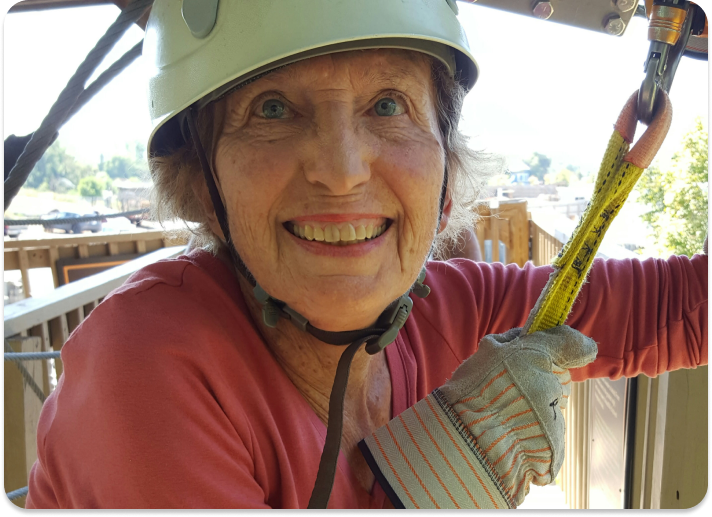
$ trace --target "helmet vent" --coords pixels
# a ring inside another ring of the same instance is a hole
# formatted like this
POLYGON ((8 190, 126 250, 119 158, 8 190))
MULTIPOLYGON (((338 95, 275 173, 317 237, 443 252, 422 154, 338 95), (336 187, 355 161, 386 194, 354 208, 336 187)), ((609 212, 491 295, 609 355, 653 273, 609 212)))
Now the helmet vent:
POLYGON ((182 5, 182 15, 185 22, 194 37, 201 39, 207 37, 210 33, 215 25, 219 0, 183 0, 182 5))

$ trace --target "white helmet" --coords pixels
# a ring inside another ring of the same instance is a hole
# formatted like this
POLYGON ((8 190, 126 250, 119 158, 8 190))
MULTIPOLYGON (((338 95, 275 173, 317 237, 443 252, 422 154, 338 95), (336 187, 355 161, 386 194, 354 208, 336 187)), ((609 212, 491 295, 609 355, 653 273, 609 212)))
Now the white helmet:
POLYGON ((196 102, 202 107, 235 87, 278 67, 311 57, 342 51, 376 48, 395 48, 419 51, 441 60, 466 89, 470 89, 477 79, 478 67, 470 53, 466 36, 456 17, 457 7, 454 0, 155 0, 147 25, 143 50, 144 60, 149 69, 149 101, 153 128, 148 147, 149 153, 166 154, 183 143, 181 113, 196 102))

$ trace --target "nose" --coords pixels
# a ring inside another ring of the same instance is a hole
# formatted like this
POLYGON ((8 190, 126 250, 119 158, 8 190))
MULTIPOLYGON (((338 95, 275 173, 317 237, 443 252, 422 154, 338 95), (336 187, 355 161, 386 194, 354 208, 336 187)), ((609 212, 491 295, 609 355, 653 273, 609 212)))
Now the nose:
POLYGON ((358 129, 353 113, 349 106, 341 105, 331 105, 325 107, 316 119, 310 140, 305 147, 304 172, 306 179, 312 184, 325 186, 332 195, 346 195, 352 193, 358 186, 368 182, 371 176, 370 163, 371 150, 366 140, 366 135, 358 129))

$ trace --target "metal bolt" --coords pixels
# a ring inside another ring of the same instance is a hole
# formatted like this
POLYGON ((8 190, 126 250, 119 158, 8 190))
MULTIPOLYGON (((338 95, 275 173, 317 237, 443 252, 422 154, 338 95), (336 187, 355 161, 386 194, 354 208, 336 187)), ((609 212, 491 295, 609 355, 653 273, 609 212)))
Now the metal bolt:
POLYGON ((622 34, 625 30, 626 26, 625 22, 617 15, 611 15, 604 19, 604 28, 607 33, 614 36, 618 36, 622 34))
POLYGON ((549 19, 552 15, 554 11, 553 5, 548 1, 538 1, 532 10, 533 15, 538 18, 545 20, 549 19))
POLYGON ((627 12, 634 8, 636 5, 636 0, 616 0, 615 3, 616 7, 622 12, 627 12))

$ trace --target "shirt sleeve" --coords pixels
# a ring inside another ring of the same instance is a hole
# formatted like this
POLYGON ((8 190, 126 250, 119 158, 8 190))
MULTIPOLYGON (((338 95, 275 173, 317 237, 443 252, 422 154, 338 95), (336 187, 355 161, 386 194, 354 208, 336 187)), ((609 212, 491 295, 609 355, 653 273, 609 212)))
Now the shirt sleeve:
POLYGON ((691 259, 684 256, 673 256, 666 260, 653 259, 643 260, 596 260, 588 280, 566 323, 597 341, 599 349, 597 359, 586 367, 570 371, 575 381, 598 377, 632 377, 642 373, 651 377, 669 371, 706 365, 708 361, 707 341, 708 288, 707 255, 696 255, 691 259))
MULTIPOLYGON (((593 338, 599 345, 597 360, 583 368, 572 370, 571 375, 577 381, 598 377, 631 377, 642 373, 652 377, 664 372, 707 364, 707 255, 696 255, 691 259, 684 256, 673 256, 666 260, 658 259, 636 260, 596 259, 566 324, 593 338)), ((434 288, 428 299, 427 310, 417 309, 439 334, 459 363, 474 353, 481 338, 488 334, 499 333, 524 325, 552 270, 549 266, 535 267, 529 262, 522 269, 516 265, 476 263, 464 260, 452 260, 445 264, 429 263, 429 271, 433 271, 434 288)))
POLYGON ((131 309, 131 300, 122 300, 121 295, 105 300, 72 336, 63 349, 64 373, 58 386, 46 402, 39 421, 37 442, 38 458, 30 474, 27 508, 266 508, 265 493, 255 479, 254 464, 250 451, 252 440, 247 419, 237 425, 227 418, 217 399, 201 358, 189 345, 201 336, 188 333, 180 339, 178 321, 187 315, 176 314, 175 318, 155 317, 131 309))

